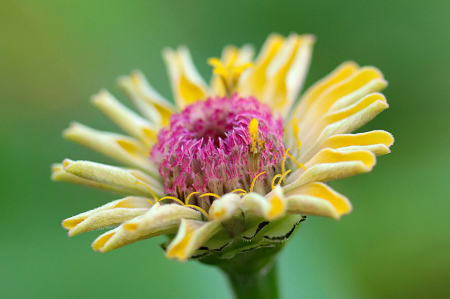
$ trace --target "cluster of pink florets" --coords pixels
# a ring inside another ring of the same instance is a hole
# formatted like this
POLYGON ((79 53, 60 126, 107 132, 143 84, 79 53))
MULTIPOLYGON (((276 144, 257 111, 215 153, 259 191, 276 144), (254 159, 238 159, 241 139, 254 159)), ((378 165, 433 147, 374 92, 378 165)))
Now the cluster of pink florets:
POLYGON ((283 125, 281 117, 275 119, 270 108, 253 98, 241 98, 236 95, 230 98, 219 98, 200 101, 187 107, 180 113, 170 116, 170 126, 162 129, 158 136, 158 140, 151 152, 151 160, 159 164, 159 171, 164 180, 166 193, 177 197, 184 196, 195 191, 202 193, 210 192, 221 195, 238 188, 248 190, 253 178, 264 170, 267 174, 260 178, 263 188, 270 186, 268 180, 276 174, 281 172, 280 168, 284 146, 282 142, 283 134, 283 125), (249 131, 249 123, 255 117, 259 123, 259 139, 264 143, 256 157, 251 151, 252 143, 249 131), (256 159, 259 165, 254 169, 248 164, 256 159))

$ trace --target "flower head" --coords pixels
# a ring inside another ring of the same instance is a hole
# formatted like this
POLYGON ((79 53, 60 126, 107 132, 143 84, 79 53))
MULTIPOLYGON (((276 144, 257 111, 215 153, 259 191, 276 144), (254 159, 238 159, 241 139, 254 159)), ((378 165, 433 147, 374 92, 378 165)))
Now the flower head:
POLYGON ((253 47, 245 46, 240 49, 233 46, 226 47, 221 59, 213 58, 208 61, 214 68, 210 86, 206 84, 196 70, 187 49, 181 46, 177 51, 166 49, 164 54, 174 95, 175 106, 158 94, 139 71, 118 79, 118 84, 136 106, 143 117, 128 109, 105 90, 92 98, 93 103, 129 136, 95 130, 75 122, 64 133, 65 137, 115 159, 131 168, 111 166, 92 162, 67 160, 53 166, 53 179, 107 190, 127 196, 97 208, 64 220, 63 227, 69 230, 69 236, 92 230, 116 226, 94 240, 93 249, 106 252, 131 243, 158 235, 168 235, 168 240, 163 246, 168 257, 181 260, 196 259, 226 268, 231 260, 258 259, 261 255, 274 256, 308 214, 338 219, 352 210, 351 204, 347 198, 330 188, 325 182, 371 171, 376 162, 375 156, 389 153, 389 147, 393 142, 392 135, 384 131, 350 134, 388 107, 384 96, 379 93, 387 84, 379 70, 373 67, 360 67, 353 62, 346 62, 307 90, 297 101, 309 64, 314 36, 293 34, 286 38, 278 35, 270 35, 257 58, 253 60, 253 47))

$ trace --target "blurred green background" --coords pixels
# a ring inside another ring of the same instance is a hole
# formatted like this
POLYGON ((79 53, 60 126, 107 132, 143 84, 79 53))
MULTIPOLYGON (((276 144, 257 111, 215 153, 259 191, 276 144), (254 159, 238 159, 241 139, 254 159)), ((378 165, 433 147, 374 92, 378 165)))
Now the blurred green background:
POLYGON ((371 173, 332 183, 333 187, 353 200, 354 212, 339 222, 310 216, 280 256, 280 277, 283 298, 443 298, 450 293, 450 201, 449 197, 450 139, 450 1, 360 1, 205 1, 105 1, 19 1, 1 0, 0 5, 0 274, 0 298, 231 298, 226 282, 218 270, 195 263, 182 263, 167 260, 157 245, 163 241, 162 237, 140 242, 106 254, 95 253, 90 247, 98 232, 68 238, 60 224, 62 219, 98 206, 119 197, 98 191, 50 181, 50 165, 65 158, 112 162, 102 156, 63 140, 60 132, 73 120, 101 129, 116 130, 107 120, 89 104, 89 97, 101 88, 107 88, 120 99, 125 100, 115 86, 115 78, 136 68, 141 69, 155 87, 166 97, 171 98, 167 76, 160 52, 166 46, 188 45, 201 74, 209 79, 211 68, 205 63, 208 57, 220 55, 223 45, 251 43, 259 48, 269 33, 314 33, 318 38, 308 79, 307 87, 344 61, 352 58, 361 65, 375 65, 383 71, 390 84, 385 94, 391 107, 362 129, 386 129, 397 138, 390 155, 379 158, 377 167, 371 173))

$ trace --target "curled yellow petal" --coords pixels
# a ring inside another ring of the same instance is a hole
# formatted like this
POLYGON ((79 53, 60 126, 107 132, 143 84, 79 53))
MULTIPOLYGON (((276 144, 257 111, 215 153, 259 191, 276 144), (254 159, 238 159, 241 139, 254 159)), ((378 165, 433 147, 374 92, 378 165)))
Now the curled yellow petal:
POLYGON ((332 112, 349 105, 370 93, 382 90, 387 84, 384 80, 383 75, 379 70, 373 67, 363 67, 355 72, 347 78, 342 81, 335 84, 326 89, 312 104, 307 111, 305 117, 301 120, 307 125, 313 123, 323 115, 328 112, 332 112), (343 100, 333 109, 330 108, 339 100, 343 100), (350 97, 352 100, 341 99, 344 97, 350 97), (374 79, 376 84, 370 83, 374 81, 374 79), (355 96, 351 95, 355 92, 355 96), (368 84, 370 88, 367 87, 368 84))
POLYGON ((362 151, 349 152, 329 149, 325 149, 320 151, 317 155, 306 164, 306 171, 299 169, 294 172, 288 179, 288 185, 284 186, 284 191, 286 192, 308 183, 315 182, 326 182, 332 180, 343 178, 371 171, 376 162, 376 158, 374 154, 368 151, 360 150, 362 151))
POLYGON ((264 197, 256 193, 249 193, 243 196, 241 200, 241 208, 245 213, 249 212, 253 214, 264 218, 270 221, 272 221, 281 217, 285 214, 286 208, 285 198, 284 197, 283 192, 280 186, 276 186, 273 191, 264 197))
POLYGON ((358 149, 365 149, 370 151, 377 155, 381 155, 386 154, 390 152, 389 147, 393 144, 394 140, 393 135, 385 131, 379 130, 364 133, 354 134, 341 134, 332 136, 323 141, 320 148, 345 149, 351 151, 358 149))
POLYGON ((191 257, 194 252, 198 249, 222 228, 219 221, 204 222, 192 220, 187 220, 183 219, 176 235, 169 245, 166 251, 166 257, 184 261, 191 257))
POLYGON ((334 71, 322 79, 317 82, 307 90, 301 98, 299 104, 292 116, 299 119, 303 119, 309 108, 326 89, 335 84, 347 78, 355 72, 359 67, 356 63, 352 61, 348 61, 343 63, 337 67, 334 71))
POLYGON ((210 207, 209 214, 213 220, 224 221, 233 217, 236 213, 240 212, 240 207, 239 203, 240 195, 229 193, 224 195, 220 198, 214 201, 210 207))
POLYGON ((378 93, 373 93, 344 109, 324 115, 309 132, 308 136, 303 141, 305 146, 308 150, 300 154, 298 158, 301 161, 306 161, 312 157, 320 148, 320 144, 326 139, 337 134, 343 134, 351 132, 357 129, 371 120, 382 111, 389 107, 383 95, 378 93))
POLYGON ((288 206, 290 201, 291 204, 289 210, 293 211, 295 202, 295 209, 296 213, 305 214, 311 214, 330 217, 336 219, 351 212, 352 206, 349 200, 343 195, 337 192, 325 184, 317 182, 313 182, 302 186, 285 193, 288 200, 288 206), (330 209, 329 205, 320 202, 324 200, 332 205, 333 209, 330 209), (290 196, 294 196, 295 200, 289 201, 290 196), (302 210, 302 205, 308 209, 306 210, 302 210))

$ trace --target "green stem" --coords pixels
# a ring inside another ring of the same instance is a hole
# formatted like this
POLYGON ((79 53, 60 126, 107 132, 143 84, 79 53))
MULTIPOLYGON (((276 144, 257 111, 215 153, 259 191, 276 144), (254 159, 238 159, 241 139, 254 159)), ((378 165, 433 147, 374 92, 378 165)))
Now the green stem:
POLYGON ((278 299, 277 270, 276 262, 273 262, 268 265, 259 271, 254 273, 245 273, 247 274, 232 272, 226 272, 229 281, 232 287, 236 299, 278 299))

